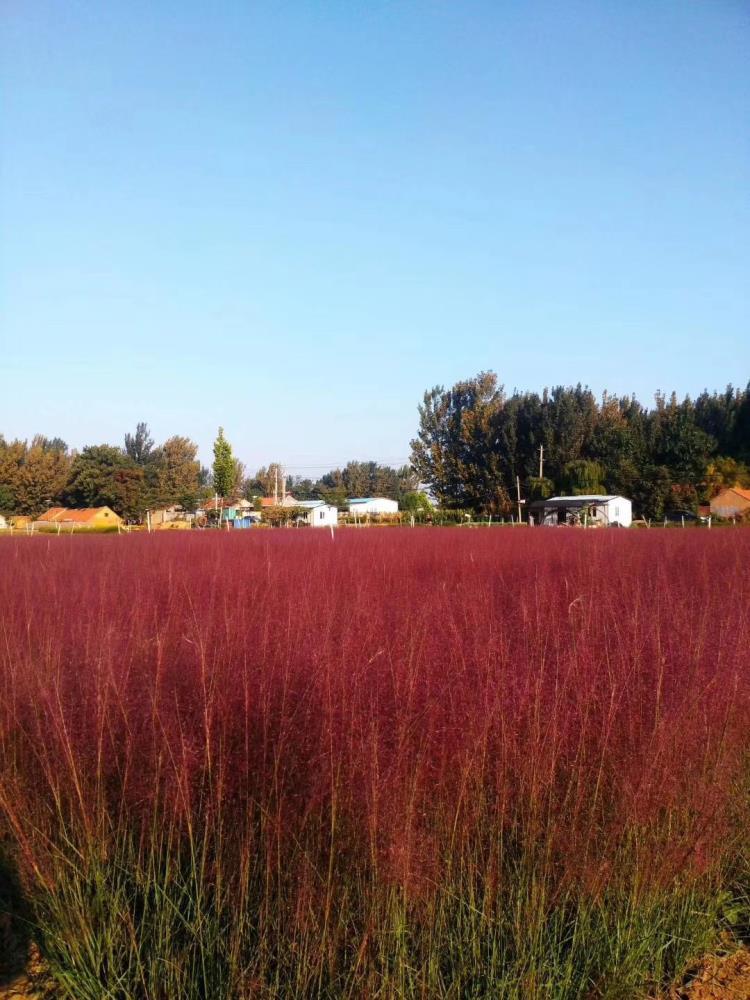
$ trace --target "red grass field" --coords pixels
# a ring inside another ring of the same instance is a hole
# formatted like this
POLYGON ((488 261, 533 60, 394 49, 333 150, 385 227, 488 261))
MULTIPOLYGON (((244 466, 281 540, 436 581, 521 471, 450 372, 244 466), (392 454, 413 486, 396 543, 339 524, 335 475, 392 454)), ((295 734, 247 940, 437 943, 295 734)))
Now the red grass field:
POLYGON ((518 530, 508 529, 341 530, 335 537, 308 531, 2 540, 0 546, 0 831, 25 887, 39 936, 65 996, 86 997, 552 997, 633 996, 670 976, 722 926, 743 921, 750 801, 750 532, 518 530))

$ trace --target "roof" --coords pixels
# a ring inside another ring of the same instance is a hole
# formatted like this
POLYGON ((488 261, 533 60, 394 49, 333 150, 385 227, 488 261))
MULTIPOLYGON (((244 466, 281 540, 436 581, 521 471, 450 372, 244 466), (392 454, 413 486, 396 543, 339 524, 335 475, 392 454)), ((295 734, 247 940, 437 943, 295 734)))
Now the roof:
POLYGON ((728 490, 738 495, 742 498, 746 500, 750 501, 750 489, 746 489, 737 487, 729 487, 728 490))
POLYGON ((560 496, 534 501, 534 505, 541 506, 571 506, 587 504, 606 503, 616 499, 626 500, 626 498, 616 495, 578 495, 574 496, 560 496))
POLYGON ((275 497, 264 497, 260 498, 261 507, 285 506, 298 506, 298 503, 291 493, 287 493, 285 497, 273 498, 275 497))
POLYGON ((322 500, 310 500, 306 501, 298 501, 296 505, 302 508, 309 509, 313 509, 319 507, 331 507, 333 506, 322 500))
POLYGON ((244 498, 226 499, 213 497, 206 501, 200 507, 205 511, 221 509, 224 510, 228 508, 235 508, 239 506, 244 508, 253 506, 244 498))
POLYGON ((103 512, 115 514, 109 507, 105 506, 90 508, 72 508, 54 507, 50 509, 38 518, 39 521, 56 523, 61 522, 87 523, 103 512))
POLYGON ((363 498, 349 498, 347 501, 348 504, 367 503, 377 501, 385 500, 389 502, 396 502, 391 500, 393 498, 381 497, 367 497, 363 498))

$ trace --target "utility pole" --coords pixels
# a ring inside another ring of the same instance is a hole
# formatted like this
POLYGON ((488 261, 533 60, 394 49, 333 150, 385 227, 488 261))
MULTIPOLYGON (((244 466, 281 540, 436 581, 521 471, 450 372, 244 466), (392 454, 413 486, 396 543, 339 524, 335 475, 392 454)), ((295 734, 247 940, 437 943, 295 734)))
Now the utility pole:
POLYGON ((540 445, 539 452, 539 479, 543 479, 543 463, 544 449, 543 445, 540 445))
POLYGON ((276 465, 274 471, 274 506, 278 506, 278 465, 276 465))
POLYGON ((517 494, 518 520, 519 525, 522 519, 522 502, 520 490, 520 479, 518 475, 516 476, 517 494))
POLYGON ((282 466, 282 506, 285 502, 286 498, 286 471, 282 466))

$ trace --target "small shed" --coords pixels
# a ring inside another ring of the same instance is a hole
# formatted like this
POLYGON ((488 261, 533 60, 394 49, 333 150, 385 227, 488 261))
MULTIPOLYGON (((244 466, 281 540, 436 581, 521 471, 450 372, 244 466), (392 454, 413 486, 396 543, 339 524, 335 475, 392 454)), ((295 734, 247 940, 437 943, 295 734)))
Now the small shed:
POLYGON ((295 505, 304 511, 304 521, 312 527, 332 527, 338 525, 338 510, 335 506, 328 504, 321 500, 300 501, 295 505))
POLYGON ((581 496, 558 496, 532 502, 529 508, 529 514, 536 525, 560 525, 581 524, 595 526, 610 526, 629 527, 632 522, 632 504, 630 500, 618 495, 583 495, 581 496))
POLYGON ((347 500, 349 513, 356 516, 384 514, 392 514, 398 512, 398 502, 392 499, 383 497, 367 497, 365 498, 351 498, 347 500))

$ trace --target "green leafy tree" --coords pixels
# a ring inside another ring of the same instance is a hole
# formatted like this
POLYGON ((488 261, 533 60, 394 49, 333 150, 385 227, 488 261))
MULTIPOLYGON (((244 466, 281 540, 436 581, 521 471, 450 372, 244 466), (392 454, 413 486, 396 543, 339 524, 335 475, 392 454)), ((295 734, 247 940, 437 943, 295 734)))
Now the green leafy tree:
POLYGON ((70 507, 90 507, 107 505, 127 519, 138 519, 146 509, 147 499, 143 471, 121 449, 108 445, 86 446, 72 461, 69 480, 64 491, 64 499, 70 507))
POLYGON ((214 457, 213 468, 213 486, 216 493, 225 498, 231 496, 235 488, 237 479, 237 465, 233 455, 231 446, 224 436, 223 428, 220 427, 213 448, 214 457))
POLYGON ((171 437, 153 453, 153 458, 149 464, 149 471, 152 477, 153 505, 164 506, 179 504, 189 509, 197 504, 201 490, 201 468, 197 457, 198 449, 196 444, 187 437, 176 435, 171 437))
POLYGON ((433 508, 426 494, 422 491, 413 491, 405 494, 401 502, 401 508, 409 514, 428 514, 432 512, 433 508))
POLYGON ((549 498, 554 495, 554 484, 552 480, 546 477, 537 477, 529 477, 526 481, 525 486, 526 494, 531 501, 549 498))
POLYGON ((563 482, 570 495, 593 495, 602 494, 606 491, 603 484, 604 470, 600 463, 585 459, 580 459, 567 464, 563 471, 563 482))
POLYGON ((504 394, 493 372, 483 372, 474 378, 456 384, 449 391, 439 386, 427 392, 419 408, 420 424, 417 437, 412 441, 412 467, 422 481, 430 484, 441 506, 490 512, 504 512, 511 509, 507 479, 507 460, 496 443, 498 417, 504 405, 504 394))

